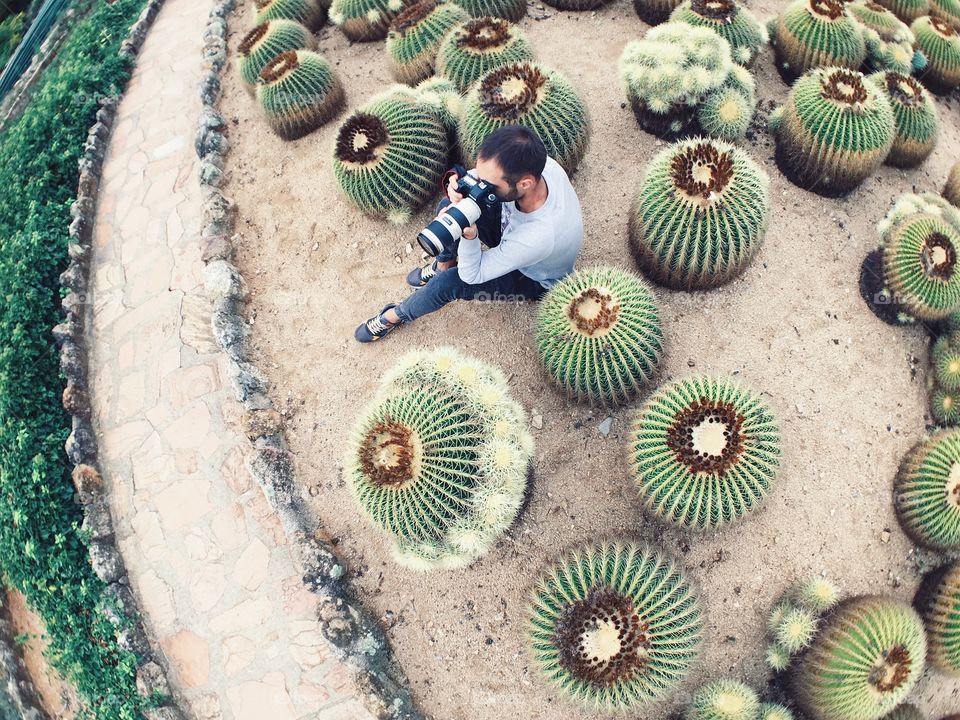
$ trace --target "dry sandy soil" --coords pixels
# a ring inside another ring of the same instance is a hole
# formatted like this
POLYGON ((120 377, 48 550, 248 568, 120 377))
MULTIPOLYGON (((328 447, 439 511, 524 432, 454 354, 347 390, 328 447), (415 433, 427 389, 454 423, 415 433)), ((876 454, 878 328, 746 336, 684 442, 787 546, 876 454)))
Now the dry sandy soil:
MULTIPOLYGON (((353 328, 384 304, 408 293, 403 276, 419 259, 409 245, 430 214, 423 210, 404 228, 365 218, 339 194, 332 175, 331 154, 339 120, 297 142, 285 143, 274 137, 231 71, 222 103, 232 142, 226 191, 239 205, 238 263, 251 286, 255 357, 271 377, 273 398, 289 417, 288 433, 304 495, 350 565, 366 605, 383 621, 422 709, 434 718, 572 720, 598 716, 568 704, 540 682, 526 655, 524 613, 527 593, 540 567, 566 546, 616 535, 646 539, 673 553, 700 588, 709 617, 706 648, 685 689, 726 674, 766 686, 762 628, 772 599, 796 578, 823 573, 839 582, 847 593, 887 593, 909 601, 931 557, 920 557, 896 525, 890 487, 900 459, 927 428, 924 381, 929 339, 922 328, 888 326, 874 316, 857 294, 861 260, 878 243, 874 226, 899 194, 911 190, 939 190, 960 145, 960 109, 956 100, 937 100, 944 131, 936 151, 921 168, 905 172, 885 167, 844 199, 825 199, 789 184, 773 163, 773 142, 763 133, 743 145, 770 173, 773 210, 764 245, 743 277, 708 294, 658 290, 667 341, 664 381, 698 371, 735 375, 761 391, 782 422, 785 452, 779 482, 764 509, 737 527, 699 537, 688 537, 646 522, 625 473, 624 436, 632 408, 617 411, 608 437, 597 430, 607 413, 567 402, 542 374, 533 347, 534 305, 457 303, 371 347, 354 343, 353 328), (406 350, 447 342, 505 369, 513 392, 531 414, 539 415, 533 501, 509 537, 467 571, 421 575, 394 565, 386 539, 358 513, 343 480, 341 459, 349 429, 385 370, 406 350)), ((615 65, 625 43, 646 29, 625 0, 619 0, 595 13, 565 13, 534 3, 522 24, 543 62, 564 72, 589 104, 594 123, 591 146, 573 182, 581 198, 587 231, 579 266, 615 264, 633 267, 627 251, 626 212, 647 161, 664 145, 639 129, 620 92, 615 65)), ((335 28, 319 33, 319 49, 338 67, 352 109, 390 82, 382 42, 350 45, 335 28)), ((932 718, 960 709, 960 683, 927 673, 913 698, 932 718)), ((755 65, 762 106, 785 99, 787 87, 774 70, 769 49, 755 65)), ((682 705, 683 695, 630 717, 661 718, 682 705)), ((251 19, 244 3, 232 22, 234 51, 251 19)), ((751 5, 760 18, 775 14, 785 4, 771 1, 751 5)))

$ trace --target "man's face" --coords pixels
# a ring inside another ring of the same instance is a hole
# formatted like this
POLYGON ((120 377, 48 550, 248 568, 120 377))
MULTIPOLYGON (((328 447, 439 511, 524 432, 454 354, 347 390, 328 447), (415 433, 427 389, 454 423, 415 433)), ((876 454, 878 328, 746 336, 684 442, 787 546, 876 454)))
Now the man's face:
POLYGON ((495 160, 478 158, 476 165, 477 176, 493 186, 498 199, 503 202, 514 201, 522 197, 526 190, 526 186, 532 178, 526 176, 520 179, 517 184, 511 184, 504 178, 501 167, 495 160))

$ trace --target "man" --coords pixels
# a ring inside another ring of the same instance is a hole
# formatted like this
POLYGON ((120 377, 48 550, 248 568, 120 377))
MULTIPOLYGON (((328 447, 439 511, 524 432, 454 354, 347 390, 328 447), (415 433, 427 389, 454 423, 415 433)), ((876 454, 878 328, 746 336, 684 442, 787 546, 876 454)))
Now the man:
MULTIPOLYGON (((525 126, 513 125, 499 129, 488 136, 479 149, 475 175, 493 186, 499 201, 498 210, 484 211, 477 223, 465 229, 458 245, 445 250, 423 268, 415 268, 407 277, 408 284, 418 289, 399 304, 391 303, 356 329, 355 338, 361 342, 378 341, 401 324, 408 323, 457 299, 486 299, 537 300, 558 280, 571 272, 582 244, 583 226, 579 200, 564 170, 548 156, 540 138, 525 126), (482 253, 480 246, 481 240, 489 249, 482 253)), ((452 174, 447 184, 446 200, 441 200, 440 209, 463 198, 456 192, 457 176, 452 174)))

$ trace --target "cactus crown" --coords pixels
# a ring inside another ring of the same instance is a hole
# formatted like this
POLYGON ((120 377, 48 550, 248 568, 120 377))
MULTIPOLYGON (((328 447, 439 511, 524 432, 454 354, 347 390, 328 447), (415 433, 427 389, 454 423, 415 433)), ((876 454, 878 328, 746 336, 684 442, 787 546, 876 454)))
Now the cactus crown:
POLYGON ((607 333, 615 324, 621 307, 605 289, 591 287, 586 289, 571 299, 567 309, 567 316, 576 332, 589 337, 599 337, 607 333))
POLYGON ((695 13, 707 19, 729 22, 731 23, 737 9, 735 3, 731 0, 691 0, 691 10, 695 13))
POLYGON ((296 51, 287 51, 278 55, 268 62, 260 74, 260 79, 263 83, 268 84, 273 83, 283 78, 285 75, 299 67, 299 62, 296 51))
POLYGON ((362 166, 375 163, 379 157, 378 150, 386 144, 389 138, 387 129, 383 121, 377 116, 361 112, 357 112, 344 123, 337 138, 335 151, 338 159, 345 163, 362 166))
POLYGON ((949 38, 957 34, 952 26, 938 17, 934 16, 929 16, 929 24, 934 30, 945 38, 949 38))
POLYGON ((723 150, 713 143, 703 142, 688 147, 673 158, 671 165, 671 176, 675 188, 692 202, 702 205, 706 205, 719 200, 723 192, 728 186, 733 176, 734 164, 732 154, 723 150))
POLYGON ((743 415, 738 412, 732 403, 702 398, 677 413, 667 435, 667 444, 678 460, 693 473, 723 473, 736 464, 744 449, 744 437, 741 431, 744 421, 743 415))
POLYGON ((824 74, 821 78, 821 94, 823 98, 841 105, 858 106, 866 102, 869 96, 863 81, 863 76, 857 72, 838 68, 824 74))
POLYGON ((246 56, 261 42, 268 31, 269 27, 269 22, 265 22, 256 26, 247 33, 241 41, 238 47, 238 51, 242 56, 246 56))
POLYGON ((438 4, 436 0, 421 0, 421 1, 407 7, 395 17, 391 25, 390 30, 398 33, 403 34, 408 30, 416 26, 434 10, 438 4))
POLYGON ((510 40, 509 24, 505 19, 486 16, 474 19, 464 24, 460 29, 456 30, 456 43, 458 47, 479 52, 484 52, 504 46, 510 40))
POLYGON ((894 72, 887 72, 883 80, 889 96, 896 102, 907 107, 918 107, 924 103, 923 90, 919 82, 910 76, 894 72))
POLYGON ((808 4, 808 9, 811 14, 817 17, 828 20, 835 20, 845 15, 844 2, 841 0, 810 0, 808 4))
POLYGON ((953 244, 945 234, 932 229, 925 235, 920 252, 921 267, 928 277, 943 280, 948 280, 952 277, 956 263, 956 251, 953 244))
POLYGON ((536 103, 540 88, 547 82, 547 77, 538 67, 525 63, 516 63, 492 70, 481 81, 478 95, 480 107, 490 117, 511 121, 515 120, 536 103))
POLYGON ((274 0, 255 0, 255 3, 257 10, 262 10, 271 4, 274 0))

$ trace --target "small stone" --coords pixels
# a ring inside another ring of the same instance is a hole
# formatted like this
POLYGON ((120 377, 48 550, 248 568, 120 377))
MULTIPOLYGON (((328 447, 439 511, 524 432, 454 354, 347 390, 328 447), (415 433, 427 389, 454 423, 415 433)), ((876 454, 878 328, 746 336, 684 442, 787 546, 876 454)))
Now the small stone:
POLYGON ((313 252, 314 251, 317 251, 319 248, 319 242, 315 242, 312 247, 313 252))
POLYGON ((90 561, 96 575, 105 583, 110 583, 119 580, 125 573, 123 562, 119 553, 113 545, 101 542, 91 542, 89 549, 90 561))
POLYGON ((137 658, 139 665, 150 659, 151 653, 148 639, 139 621, 130 627, 125 627, 118 633, 117 640, 118 644, 121 648, 134 654, 137 658))
POLYGON ((165 697, 170 696, 170 691, 169 684, 162 668, 155 662, 152 661, 145 664, 138 669, 136 676, 136 683, 138 691, 142 696, 150 696, 155 694, 159 694, 165 697))
POLYGON ((244 433, 251 442, 255 442, 258 438, 279 435, 282 431, 283 423, 280 415, 276 410, 270 409, 263 409, 259 410, 248 411, 244 413, 243 422, 244 433))
POLYGON ((405 253, 408 255, 412 254, 413 248, 412 244, 408 242, 405 246, 405 253))
POLYGON ((201 258, 204 263, 208 263, 214 260, 230 260, 232 256, 232 246, 229 237, 224 234, 207 236, 201 239, 201 258))
POLYGON ((114 582, 106 586, 104 593, 112 602, 101 601, 100 606, 106 616, 114 625, 119 627, 128 619, 133 619, 139 617, 139 611, 137 603, 131 591, 127 585, 121 582, 114 582))
POLYGON ((103 480, 97 469, 90 465, 82 464, 78 464, 74 469, 72 473, 72 481, 82 503, 90 503, 103 496, 103 480))
POLYGON ((209 299, 214 301, 220 298, 230 298, 244 301, 248 295, 248 289, 245 281, 237 268, 225 260, 215 260, 208 263, 203 270, 204 288, 209 299))
POLYGON ((612 416, 608 416, 602 421, 597 425, 597 429, 601 436, 606 437, 608 436, 611 430, 614 419, 612 416))
POLYGON ((86 366, 85 359, 79 345, 74 342, 65 342, 60 349, 60 366, 62 371, 66 378, 74 384, 81 387, 85 386, 86 366))
POLYGON ((880 535, 880 539, 882 543, 888 543, 890 539, 891 535, 891 531, 885 528, 880 535))
POLYGON ((62 393, 62 404, 64 408, 69 414, 84 417, 89 417, 91 413, 91 408, 88 393, 69 382, 62 393))
POLYGON ((148 709, 144 709, 143 713, 146 720, 185 720, 184 715, 176 708, 172 706, 163 706, 158 708, 148 709))
POLYGON ((89 421, 74 416, 73 428, 65 443, 64 447, 68 457, 73 465, 90 464, 96 459, 96 444, 94 434, 89 426, 89 421))
POLYGON ((231 358, 237 361, 241 360, 245 351, 248 328, 242 317, 234 312, 223 309, 213 311, 212 318, 213 335, 220 346, 231 358))
POLYGON ((243 403, 255 395, 265 395, 268 387, 266 378, 255 365, 247 362, 239 362, 231 361, 228 372, 234 388, 236 400, 243 403))
POLYGON ((219 187, 223 178, 223 171, 218 167, 212 163, 208 162, 203 162, 200 167, 198 174, 199 180, 201 184, 214 187, 219 187))
POLYGON ((219 190, 214 189, 209 191, 204 200, 203 205, 201 221, 201 227, 222 227, 226 229, 233 217, 235 211, 235 207, 232 201, 222 194, 219 190))
POLYGON ((114 532, 112 521, 108 505, 104 502, 97 502, 85 506, 84 511, 84 519, 81 527, 85 532, 89 532, 92 540, 102 540, 113 536, 114 532))
POLYGON ((543 416, 539 414, 532 416, 532 427, 536 429, 542 429, 543 425, 543 416))
POLYGON ((56 344, 60 346, 69 341, 75 341, 80 333, 80 327, 76 322, 68 320, 55 326, 52 331, 53 337, 56 344))

